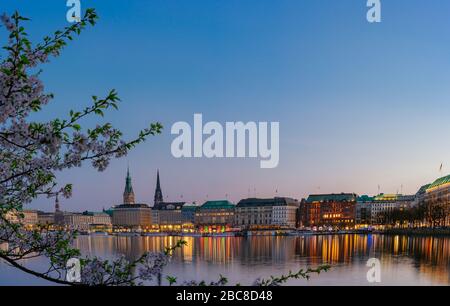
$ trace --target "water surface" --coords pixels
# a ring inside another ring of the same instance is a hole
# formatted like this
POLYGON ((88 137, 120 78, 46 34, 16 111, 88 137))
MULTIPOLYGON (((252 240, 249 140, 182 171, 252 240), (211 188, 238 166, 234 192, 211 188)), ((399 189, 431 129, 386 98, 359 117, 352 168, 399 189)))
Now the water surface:
MULTIPOLYGON (((190 280, 202 280, 211 281, 216 280, 219 274, 226 276, 232 284, 251 285, 256 278, 286 273, 290 270, 295 271, 301 268, 316 267, 322 264, 332 264, 331 271, 313 277, 309 280, 292 280, 287 284, 294 285, 375 285, 368 283, 366 276, 369 269, 366 265, 368 258, 378 258, 381 263, 381 283, 376 285, 450 285, 450 237, 417 237, 350 234, 346 235, 335 235, 288 237, 259 236, 255 237, 182 237, 187 241, 187 245, 176 251, 165 272, 170 275, 176 275, 179 281, 190 280)), ((108 258, 123 254, 130 259, 136 258, 146 251, 161 251, 166 246, 172 245, 182 238, 173 236, 161 237, 80 236, 75 244, 83 253, 108 258)), ((20 272, 0 261, 0 285, 34 285, 47 284, 46 282, 20 272)), ((45 261, 38 259, 26 263, 30 268, 45 269, 45 261)))

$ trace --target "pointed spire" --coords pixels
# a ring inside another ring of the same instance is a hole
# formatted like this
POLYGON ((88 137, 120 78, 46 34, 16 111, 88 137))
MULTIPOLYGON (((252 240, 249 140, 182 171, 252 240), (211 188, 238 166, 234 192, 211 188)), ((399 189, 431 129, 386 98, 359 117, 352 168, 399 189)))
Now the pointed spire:
POLYGON ((55 204, 55 212, 59 212, 60 210, 60 206, 59 201, 58 194, 56 195, 55 204))
POLYGON ((157 180, 155 192, 154 199, 154 204, 155 206, 163 202, 164 201, 163 198, 162 191, 160 185, 159 168, 157 171, 157 180))
POLYGON ((130 173, 129 169, 129 165, 127 168, 127 172, 125 188, 123 195, 123 200, 124 204, 134 204, 135 200, 134 199, 134 193, 132 185, 130 173))
POLYGON ((161 189, 160 186, 159 170, 160 169, 157 169, 157 184, 156 189, 160 189, 159 190, 161 189))

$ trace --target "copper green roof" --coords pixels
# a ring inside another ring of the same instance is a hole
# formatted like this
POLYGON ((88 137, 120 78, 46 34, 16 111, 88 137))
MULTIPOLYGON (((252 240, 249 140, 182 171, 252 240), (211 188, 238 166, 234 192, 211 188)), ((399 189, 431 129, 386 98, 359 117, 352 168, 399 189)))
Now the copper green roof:
POLYGON ((450 183, 450 175, 447 176, 443 177, 442 177, 438 179, 431 184, 429 185, 427 189, 429 189, 441 186, 442 185, 450 183))
POLYGON ((367 195, 361 195, 363 196, 359 196, 357 199, 358 202, 372 202, 374 201, 374 197, 371 197, 367 195))
POLYGON ((219 201, 208 201, 204 203, 201 207, 201 209, 234 209, 235 205, 230 202, 226 200, 221 200, 219 201))
POLYGON ((421 187, 420 188, 417 193, 417 194, 421 194, 425 193, 427 189, 428 189, 431 184, 427 184, 421 187))
POLYGON ((193 211, 198 210, 196 209, 200 206, 189 204, 191 205, 187 204, 189 205, 185 205, 182 207, 182 211, 193 211))
POLYGON ((132 184, 131 182, 131 178, 129 170, 129 169, 128 167, 127 174, 125 188, 124 193, 129 194, 133 192, 132 184))
POLYGON ((328 202, 332 201, 336 202, 355 201, 356 201, 357 197, 357 195, 353 193, 342 193, 340 194, 326 194, 314 195, 310 195, 307 200, 307 203, 320 202, 328 202))
POLYGON ((380 194, 374 197, 375 202, 376 201, 393 201, 397 200, 400 196, 401 195, 395 194, 380 194))

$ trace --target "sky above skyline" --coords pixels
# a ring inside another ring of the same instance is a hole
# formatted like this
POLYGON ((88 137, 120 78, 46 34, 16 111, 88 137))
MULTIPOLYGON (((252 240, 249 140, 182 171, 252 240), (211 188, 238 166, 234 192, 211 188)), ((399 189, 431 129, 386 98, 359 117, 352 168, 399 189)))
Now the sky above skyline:
MULTIPOLYGON (((61 201, 65 210, 98 210, 121 202, 128 162, 137 201, 152 204, 157 172, 160 168, 162 190, 167 201, 198 201, 227 198, 234 202, 247 196, 270 197, 275 195, 301 198, 313 193, 352 192, 359 194, 377 194, 379 184, 381 192, 413 194, 422 186, 450 172, 450 142, 445 139, 445 131, 450 130, 450 2, 444 0, 382 1, 382 23, 373 25, 366 21, 366 1, 295 0, 150 1, 146 0, 114 1, 81 1, 82 8, 95 7, 100 17, 98 24, 70 43, 60 56, 44 66, 42 75, 47 91, 55 94, 55 98, 35 119, 44 120, 66 115, 70 109, 87 107, 91 95, 103 96, 114 87, 123 101, 118 112, 108 112, 105 118, 123 131, 128 139, 151 122, 160 121, 164 126, 163 134, 151 138, 122 159, 114 160, 106 171, 98 173, 89 165, 58 174, 60 183, 74 183, 73 198, 61 201), (260 169, 258 159, 174 159, 169 148, 174 137, 169 128, 177 121, 193 122, 193 113, 202 113, 204 121, 280 121, 280 162, 276 169, 260 169)), ((15 9, 32 20, 27 27, 33 42, 66 25, 66 1, 16 1, 2 2, 0 12, 12 13, 15 9)), ((53 203, 47 199, 37 199, 31 207, 45 210, 53 210, 53 203)), ((0 28, 1 42, 6 43, 5 30, 0 28)))

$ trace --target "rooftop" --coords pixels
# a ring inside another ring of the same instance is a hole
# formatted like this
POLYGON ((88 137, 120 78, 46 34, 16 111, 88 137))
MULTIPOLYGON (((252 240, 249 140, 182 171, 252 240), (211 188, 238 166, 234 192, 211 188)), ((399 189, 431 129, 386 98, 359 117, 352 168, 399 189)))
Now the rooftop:
POLYGON ((199 206, 195 204, 185 204, 182 208, 183 211, 195 211, 199 206))
POLYGON ((152 208, 154 210, 177 210, 182 209, 182 208, 185 204, 185 202, 163 202, 155 204, 152 208))
POLYGON ((220 200, 218 201, 208 201, 203 204, 200 208, 203 209, 231 209, 235 208, 235 205, 227 200, 220 200))
POLYGON ((290 198, 280 197, 277 197, 273 198, 262 199, 256 198, 250 198, 241 200, 236 206, 237 207, 251 207, 260 206, 258 207, 265 206, 286 206, 292 204, 298 204, 298 201, 295 200, 290 198))
POLYGON ((421 187, 419 189, 417 193, 418 194, 424 194, 431 184, 428 184, 424 185, 421 187))
POLYGON ((430 189, 434 188, 450 183, 450 175, 447 176, 443 177, 442 177, 436 180, 427 187, 427 190, 430 189))
POLYGON ((135 204, 124 204, 118 205, 114 207, 114 211, 115 209, 119 209, 136 208, 151 208, 146 204, 141 204, 137 203, 135 204))
POLYGON ((359 196, 357 199, 358 202, 372 202, 374 201, 374 197, 371 197, 367 195, 361 195, 363 196, 359 196))
POLYGON ((307 203, 320 202, 332 202, 330 201, 337 202, 343 202, 356 201, 357 197, 357 195, 353 193, 342 193, 338 194, 324 194, 310 195, 307 200, 307 203))
POLYGON ((379 202, 402 201, 410 201, 414 200, 415 195, 411 195, 393 194, 380 194, 374 197, 374 201, 379 202))

